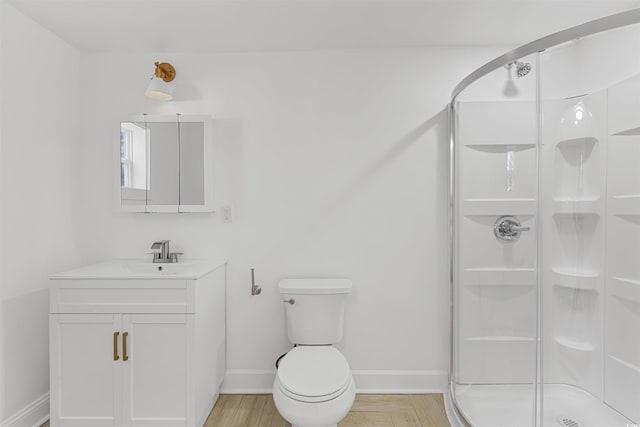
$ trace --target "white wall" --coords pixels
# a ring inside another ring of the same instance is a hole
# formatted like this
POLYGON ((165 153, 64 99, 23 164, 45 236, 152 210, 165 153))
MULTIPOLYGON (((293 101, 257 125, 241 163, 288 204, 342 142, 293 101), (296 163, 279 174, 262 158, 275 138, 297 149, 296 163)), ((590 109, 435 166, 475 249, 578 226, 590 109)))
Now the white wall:
POLYGON ((283 307, 277 292, 277 279, 292 276, 347 276, 357 285, 348 305, 345 339, 341 345, 364 388, 411 389, 443 387, 446 376, 449 343, 447 217, 447 117, 444 109, 453 86, 467 73, 507 49, 501 48, 440 48, 274 53, 155 55, 147 54, 80 54, 11 7, 3 3, 2 54, 3 70, 1 152, 2 268, 0 278, 4 324, 17 326, 7 330, 3 343, 2 419, 10 420, 48 391, 47 274, 108 257, 143 257, 154 239, 167 238, 190 257, 226 257, 229 261, 228 325, 229 375, 227 390, 269 390, 274 359, 290 347, 285 335, 283 307), (112 203, 118 123, 123 116, 143 113, 211 114, 215 119, 217 205, 234 205, 234 224, 222 225, 217 214, 151 215, 115 213, 112 203), (156 59, 169 60, 179 69, 175 101, 161 104, 142 97, 144 89, 156 59), (250 267, 255 267, 262 295, 250 297, 250 267))
MULTIPOLYGON (((80 166, 78 154, 79 53, 7 4, 2 3, 2 71, 0 179, 2 183, 0 222, 2 262, 0 277, 2 301, 2 321, 6 326, 1 348, 4 373, 2 384, 2 401, 4 412, 0 420, 13 426, 38 421, 16 417, 19 412, 48 393, 48 274, 75 265, 82 260, 76 240, 77 202, 76 172, 80 166)), ((47 415, 48 407, 45 399, 31 415, 47 415)))
MULTIPOLYGON (((153 241, 171 238, 172 248, 192 257, 228 257, 228 391, 269 389, 274 360, 290 347, 285 334, 284 313, 277 287, 279 278, 297 276, 345 276, 353 279, 355 287, 347 308, 345 339, 341 344, 354 370, 411 374, 412 387, 437 388, 445 384, 449 350, 449 308, 447 207, 448 143, 446 104, 456 83, 475 68, 507 49, 501 48, 420 48, 412 49, 264 53, 153 55, 149 54, 90 54, 83 57, 82 217, 82 248, 93 261, 114 257, 144 257, 153 241), (117 143, 118 122, 123 116, 144 113, 211 114, 215 120, 217 205, 234 205, 234 224, 222 225, 218 214, 151 215, 113 213, 112 196, 114 177, 113 145, 117 143), (173 102, 160 104, 142 96, 156 60, 169 61, 176 67, 178 84, 173 102), (253 266, 263 293, 255 298, 250 295, 250 270, 253 266)), ((392 376, 388 384, 375 374, 363 388, 407 388, 409 383, 392 376)))

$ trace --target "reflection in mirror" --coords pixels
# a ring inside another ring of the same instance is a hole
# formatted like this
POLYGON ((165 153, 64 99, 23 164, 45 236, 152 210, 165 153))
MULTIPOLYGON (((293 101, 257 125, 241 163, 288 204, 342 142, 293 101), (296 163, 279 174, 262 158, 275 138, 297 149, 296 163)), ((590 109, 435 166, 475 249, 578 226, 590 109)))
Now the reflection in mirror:
POLYGON ((205 158, 211 155, 210 142, 210 118, 203 116, 149 116, 145 115, 121 123, 120 132, 120 208, 125 211, 144 212, 169 212, 210 211, 210 201, 206 193, 211 190, 211 183, 206 179, 212 172, 205 169, 205 158))
POLYGON ((132 122, 121 122, 120 139, 120 179, 122 203, 126 204, 141 205, 146 204, 146 192, 148 176, 147 174, 148 146, 148 134, 145 130, 144 124, 132 122))
POLYGON ((180 151, 180 186, 179 191, 180 205, 200 205, 204 204, 204 145, 202 142, 204 139, 204 122, 186 122, 182 121, 180 124, 180 137, 179 141, 180 151))
POLYGON ((147 122, 147 131, 150 139, 149 150, 149 183, 147 189, 147 205, 162 205, 179 206, 179 138, 178 127, 175 116, 173 118, 174 122, 147 122))

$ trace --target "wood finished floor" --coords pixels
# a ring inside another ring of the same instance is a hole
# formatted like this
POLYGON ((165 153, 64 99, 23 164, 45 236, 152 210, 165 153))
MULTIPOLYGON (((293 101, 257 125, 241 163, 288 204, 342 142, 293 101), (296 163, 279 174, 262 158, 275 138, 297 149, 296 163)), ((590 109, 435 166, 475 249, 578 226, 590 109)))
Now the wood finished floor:
MULTIPOLYGON (((366 394, 356 396, 356 400, 349 414, 339 423, 339 427, 450 427, 444 409, 443 396, 439 394, 393 395, 374 395, 366 394)), ((290 427, 291 425, 282 418, 274 406, 272 395, 221 395, 209 416, 204 427, 290 427)), ((48 421, 41 427, 49 427, 48 421)))
MULTIPOLYGON (((450 427, 444 409, 443 396, 439 394, 395 395, 365 395, 356 395, 356 400, 349 414, 339 423, 339 427, 450 427)), ((204 427, 289 427, 292 426, 281 417, 275 406, 271 395, 221 395, 208 418, 204 427)))

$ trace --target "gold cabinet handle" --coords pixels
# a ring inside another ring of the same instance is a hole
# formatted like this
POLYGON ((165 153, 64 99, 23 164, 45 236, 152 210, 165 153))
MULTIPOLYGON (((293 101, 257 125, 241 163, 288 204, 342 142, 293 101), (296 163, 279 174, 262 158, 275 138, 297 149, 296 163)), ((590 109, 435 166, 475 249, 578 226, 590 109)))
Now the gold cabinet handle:
POLYGON ((114 332, 113 337, 113 355, 114 361, 115 361, 119 360, 118 347, 118 342, 119 332, 114 332))
POLYGON ((129 358, 127 354, 127 342, 128 332, 123 332, 123 338, 122 336, 123 344, 123 361, 128 361, 129 358))

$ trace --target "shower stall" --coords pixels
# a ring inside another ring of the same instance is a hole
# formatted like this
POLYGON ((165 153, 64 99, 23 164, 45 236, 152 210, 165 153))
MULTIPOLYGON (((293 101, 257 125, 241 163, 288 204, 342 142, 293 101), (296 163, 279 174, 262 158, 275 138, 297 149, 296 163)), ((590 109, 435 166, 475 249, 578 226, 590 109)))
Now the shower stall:
POLYGON ((470 74, 454 91, 451 104, 451 273, 452 312, 451 375, 447 409, 453 425, 480 427, 630 427, 640 425, 640 8, 558 32, 511 51, 470 74))

